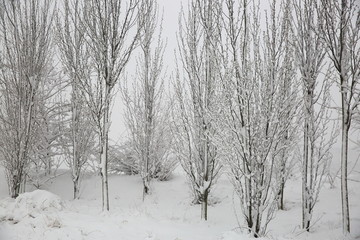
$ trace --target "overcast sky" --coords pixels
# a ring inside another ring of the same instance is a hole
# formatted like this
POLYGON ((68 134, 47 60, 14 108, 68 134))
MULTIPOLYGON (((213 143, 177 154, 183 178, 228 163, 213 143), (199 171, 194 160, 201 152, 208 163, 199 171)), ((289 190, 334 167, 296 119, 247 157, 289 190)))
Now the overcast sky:
MULTIPOLYGON (((159 12, 161 15, 163 11, 163 37, 167 42, 167 46, 164 55, 164 67, 167 68, 167 75, 169 78, 175 66, 175 57, 174 52, 177 45, 176 37, 176 33, 178 29, 178 18, 181 8, 181 4, 187 4, 187 0, 158 0, 160 10, 159 12)), ((126 129, 123 118, 124 110, 120 94, 118 92, 112 110, 112 122, 109 135, 112 140, 120 143, 126 141, 126 129)), ((139 51, 135 51, 133 56, 127 67, 128 77, 129 77, 133 74, 135 67, 134 60, 139 51)))
MULTIPOLYGON (((178 20, 182 4, 186 10, 188 0, 158 0, 159 5, 160 9, 160 15, 163 11, 163 37, 167 42, 167 46, 164 55, 164 66, 167 67, 167 75, 168 79, 169 79, 175 67, 175 57, 174 52, 177 47, 176 34, 178 30, 178 20)), ((126 141, 127 136, 126 129, 123 118, 124 110, 121 98, 119 93, 118 93, 113 106, 112 113, 112 123, 110 131, 110 138, 115 142, 120 143, 126 141)), ((331 91, 334 99, 333 106, 335 104, 339 106, 340 97, 338 87, 334 85, 331 91)), ((134 59, 138 53, 137 50, 132 57, 132 61, 130 61, 127 69, 128 75, 133 74, 135 67, 134 59)), ((263 8, 265 8, 264 5, 268 6, 268 1, 264 0, 263 8)), ((356 133, 351 137, 355 140, 358 138, 356 133)), ((335 147, 340 147, 339 140, 335 147)), ((356 1, 360 4, 360 0, 356 1)))

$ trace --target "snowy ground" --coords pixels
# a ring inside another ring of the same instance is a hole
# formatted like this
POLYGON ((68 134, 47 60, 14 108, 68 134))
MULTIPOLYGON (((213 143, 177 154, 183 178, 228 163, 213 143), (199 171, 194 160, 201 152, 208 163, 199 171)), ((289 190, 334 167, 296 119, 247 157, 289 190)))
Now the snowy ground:
MULTIPOLYGON (((15 201, 7 197, 7 191, 3 169, 0 167, 0 240, 30 239, 37 240, 74 239, 141 240, 231 240, 250 239, 251 237, 241 231, 238 226, 238 222, 243 223, 239 208, 231 186, 226 176, 222 176, 213 192, 212 201, 216 203, 209 208, 209 219, 206 223, 200 220, 200 206, 190 205, 191 199, 184 175, 179 168, 169 182, 153 182, 153 193, 142 203, 141 180, 136 176, 111 176, 109 180, 110 184, 110 203, 111 211, 103 214, 101 210, 100 180, 99 176, 88 176, 82 183, 81 200, 71 200, 72 188, 70 177, 68 173, 63 174, 44 188, 55 194, 44 192, 34 192, 20 197, 15 201)), ((313 219, 315 223, 310 234, 300 230, 301 208, 301 189, 300 178, 294 176, 288 183, 286 191, 286 211, 279 211, 269 226, 267 238, 272 239, 314 239, 342 239, 341 230, 340 183, 336 182, 336 188, 332 189, 325 182, 313 219)), ((360 239, 360 182, 349 181, 350 192, 352 236, 347 239, 360 239)), ((354 170, 351 175, 352 180, 360 180, 359 171, 354 170)))

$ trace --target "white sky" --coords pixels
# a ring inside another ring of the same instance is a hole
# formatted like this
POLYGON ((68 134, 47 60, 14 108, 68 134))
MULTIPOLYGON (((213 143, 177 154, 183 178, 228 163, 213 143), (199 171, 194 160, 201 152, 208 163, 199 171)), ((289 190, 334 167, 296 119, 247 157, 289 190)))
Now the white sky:
MULTIPOLYGON (((165 50, 164 57, 164 67, 167 68, 167 78, 170 78, 166 81, 170 80, 171 75, 175 67, 175 56, 174 52, 177 47, 176 34, 178 30, 178 22, 179 14, 181 10, 182 4, 186 10, 188 2, 187 0, 158 0, 159 5, 160 9, 159 13, 163 12, 163 37, 167 42, 167 46, 165 50)), ((120 143, 127 140, 127 133, 123 115, 124 113, 124 107, 119 93, 118 92, 113 106, 112 113, 112 121, 109 135, 111 140, 114 142, 120 143)), ((334 85, 331 91, 333 96, 334 100, 333 106, 340 106, 340 98, 338 86, 334 85)), ((129 62, 127 67, 128 77, 130 77, 135 68, 134 58, 135 58, 138 52, 136 50, 132 57, 133 60, 129 62)), ((262 8, 269 5, 269 1, 264 1, 262 8)), ((357 134, 353 134, 353 138, 354 140, 358 139, 357 134)), ((337 141, 336 148, 340 147, 340 141, 337 141)), ((356 0, 357 3, 360 3, 360 0, 356 0)))
MULTIPOLYGON (((165 50, 164 57, 164 68, 167 68, 167 77, 170 78, 172 72, 175 66, 175 56, 174 52, 177 47, 176 34, 178 30, 178 18, 181 8, 182 1, 185 8, 187 4, 187 0, 158 0, 160 18, 163 10, 163 37, 167 42, 167 46, 165 50)), ((109 135, 110 139, 116 142, 122 142, 126 141, 127 134, 123 116, 124 112, 124 107, 121 98, 120 93, 117 93, 111 116, 112 122, 109 135)), ((132 61, 130 61, 127 67, 128 77, 130 77, 135 68, 134 64, 134 60, 138 52, 136 50, 132 57, 132 61)))

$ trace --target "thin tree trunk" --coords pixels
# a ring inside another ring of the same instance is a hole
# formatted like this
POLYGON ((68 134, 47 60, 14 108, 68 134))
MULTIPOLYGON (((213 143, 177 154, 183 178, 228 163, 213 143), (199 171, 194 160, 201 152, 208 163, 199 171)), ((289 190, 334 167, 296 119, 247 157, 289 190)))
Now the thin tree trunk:
POLYGON ((311 211, 310 207, 308 207, 307 211, 308 210, 306 214, 307 214, 306 217, 307 215, 307 219, 305 219, 305 228, 308 233, 310 230, 310 225, 311 221, 309 215, 310 217, 311 211))
MULTIPOLYGON (((278 207, 280 210, 284 210, 284 195, 285 181, 285 177, 283 176, 281 176, 280 190, 279 192, 278 207)), ((283 175, 283 172, 282 173, 283 175)))
MULTIPOLYGON (((308 167, 308 163, 309 151, 308 153, 309 145, 308 147, 309 141, 309 130, 308 117, 307 115, 305 119, 304 140, 304 151, 303 155, 302 178, 302 228, 304 229, 306 228, 308 232, 307 224, 308 218, 308 190, 307 185, 308 167)), ((306 111, 308 111, 307 108, 306 111)))
MULTIPOLYGON (((348 120, 343 112, 342 129, 342 139, 341 160, 341 191, 342 207, 343 233, 345 234, 350 233, 350 227, 349 206, 348 194, 347 177, 347 171, 348 149, 348 139, 349 123, 345 120, 348 120)), ((344 107, 342 111, 345 111, 344 107)))
POLYGON ((251 195, 252 191, 252 180, 250 175, 249 166, 246 166, 244 160, 244 168, 246 172, 245 181, 245 188, 246 194, 245 192, 246 197, 245 201, 246 201, 245 205, 247 206, 247 220, 248 228, 250 231, 253 227, 253 215, 252 211, 253 203, 251 195))
POLYGON ((143 182, 144 184, 143 196, 143 200, 145 199, 145 195, 147 195, 149 191, 150 174, 149 172, 150 150, 151 128, 152 123, 151 122, 151 113, 152 115, 151 102, 152 100, 150 95, 151 93, 151 87, 149 81, 149 67, 150 61, 149 56, 150 58, 149 44, 148 46, 146 42, 144 49, 145 79, 144 78, 145 86, 145 93, 144 91, 145 97, 145 143, 145 174, 143 182))
POLYGON ((209 150, 207 145, 208 141, 206 136, 206 138, 204 146, 204 153, 203 178, 203 182, 202 180, 203 186, 201 187, 205 188, 203 190, 201 206, 201 219, 207 220, 207 216, 208 196, 208 187, 209 187, 207 183, 208 179, 208 150, 209 150))
POLYGON ((23 180, 22 183, 22 188, 21 186, 20 192, 23 193, 26 191, 26 184, 27 178, 27 174, 24 174, 23 180))
POLYGON ((73 177, 72 175, 74 187, 74 199, 78 199, 78 190, 79 192, 78 185, 78 179, 79 177, 77 173, 78 173, 78 156, 77 151, 78 153, 77 142, 77 138, 78 130, 77 132, 78 122, 77 101, 77 90, 76 83, 72 82, 73 91, 72 108, 72 125, 73 123, 72 130, 72 145, 73 143, 72 160, 73 161, 72 165, 73 177))
POLYGON ((74 199, 78 199, 79 197, 79 189, 80 191, 79 186, 79 176, 77 176, 77 177, 73 179, 73 184, 74 190, 73 195, 74 193, 73 197, 74 199))
POLYGON ((106 158, 107 152, 107 143, 103 143, 102 145, 101 156, 101 170, 102 188, 102 208, 104 212, 105 210, 109 211, 109 207, 108 190, 108 185, 107 166, 107 156, 106 158))
POLYGON ((50 177, 51 173, 52 164, 51 161, 51 156, 50 158, 49 153, 46 154, 47 164, 47 175, 49 175, 50 177))
POLYGON ((260 236, 261 221, 260 219, 261 215, 260 214, 259 207, 258 205, 257 213, 256 222, 254 234, 254 237, 257 238, 260 236))
POLYGON ((202 199, 201 206, 201 219, 207 220, 208 216, 208 211, 207 213, 208 205, 208 190, 207 188, 204 192, 202 199))
POLYGON ((278 209, 283 210, 284 210, 284 191, 286 179, 285 178, 286 168, 286 164, 285 160, 286 156, 286 152, 287 151, 283 150, 281 158, 282 162, 281 161, 280 178, 280 188, 278 194, 278 209))
POLYGON ((105 89, 105 102, 104 111, 103 126, 102 130, 103 134, 101 147, 101 156, 100 154, 101 162, 101 167, 102 189, 102 207, 103 211, 105 210, 109 211, 109 206, 108 185, 108 178, 107 169, 108 161, 107 163, 108 157, 108 142, 109 120, 109 111, 110 91, 110 87, 107 83, 105 89))

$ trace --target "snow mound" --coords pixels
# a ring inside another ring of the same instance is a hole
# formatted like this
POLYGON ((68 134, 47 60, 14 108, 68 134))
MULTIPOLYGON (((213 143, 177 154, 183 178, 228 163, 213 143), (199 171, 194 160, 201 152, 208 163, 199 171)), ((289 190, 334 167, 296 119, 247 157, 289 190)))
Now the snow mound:
POLYGON ((34 190, 36 191, 24 193, 18 196, 15 201, 15 208, 25 208, 29 210, 43 211, 46 210, 59 210, 59 211, 64 209, 64 203, 59 196, 56 195, 50 192, 43 190, 34 190))
POLYGON ((0 212, 4 212, 0 216, 0 221, 9 221, 15 223, 32 221, 33 223, 40 215, 43 219, 47 219, 48 225, 57 227, 61 225, 60 220, 54 217, 57 213, 65 208, 65 204, 61 198, 54 194, 44 190, 37 190, 21 194, 15 199, 7 198, 0 202, 0 212), (5 211, 1 211, 2 207, 5 211))

